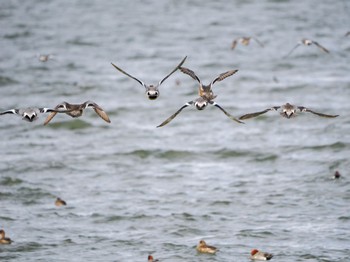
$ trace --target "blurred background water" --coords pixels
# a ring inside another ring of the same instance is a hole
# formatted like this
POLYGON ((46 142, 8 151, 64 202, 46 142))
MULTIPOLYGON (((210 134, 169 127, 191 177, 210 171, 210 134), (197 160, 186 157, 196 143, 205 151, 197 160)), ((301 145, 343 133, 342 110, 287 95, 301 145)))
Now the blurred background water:
POLYGON ((249 250, 256 248, 273 253, 275 261, 350 261, 350 181, 349 176, 350 160, 350 79, 349 68, 350 36, 344 36, 350 29, 350 3, 346 1, 291 1, 285 0, 241 1, 163 1, 151 0, 89 1, 75 0, 51 1, 33 0, 29 1, 9 0, 0 2, 0 110, 30 106, 53 107, 63 101, 77 104, 92 99, 110 115, 112 123, 108 125, 91 110, 86 110, 81 118, 75 119, 63 114, 57 116, 46 126, 42 125, 45 115, 35 122, 28 123, 13 115, 3 115, 0 119, 1 148, 0 153, 0 226, 14 242, 0 247, 0 261, 146 261, 149 253, 163 261, 249 261, 249 250), (111 61, 148 84, 156 83, 172 70, 187 55, 185 67, 192 69, 204 83, 208 83, 221 73, 233 69, 239 69, 238 73, 214 85, 216 102, 236 117, 288 102, 340 117, 328 120, 305 112, 292 120, 283 118, 273 111, 240 125, 232 121, 216 108, 211 106, 201 112, 190 106, 165 127, 155 128, 185 103, 197 97, 198 84, 194 80, 178 71, 162 84, 160 97, 154 101, 147 100, 141 85, 111 67, 111 61), (221 249, 215 256, 197 254, 195 247, 201 238, 221 249), (283 57, 304 37, 315 40, 331 51, 328 55, 315 46, 300 46, 287 58, 283 57), (234 51, 230 49, 232 41, 240 36, 254 36, 264 43, 264 49, 253 41, 248 46, 238 45, 234 51), (67 200, 67 207, 57 207, 53 204, 57 196, 67 200), (38 61, 39 54, 52 54, 53 58, 45 63, 38 61), (338 181, 331 178, 337 169, 343 175, 338 181))

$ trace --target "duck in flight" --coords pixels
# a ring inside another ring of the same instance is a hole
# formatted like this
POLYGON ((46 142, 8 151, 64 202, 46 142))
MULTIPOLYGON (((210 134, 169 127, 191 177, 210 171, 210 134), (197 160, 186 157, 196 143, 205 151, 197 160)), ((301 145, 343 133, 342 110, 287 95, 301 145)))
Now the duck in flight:
POLYGON ((55 114, 58 113, 66 113, 69 111, 65 110, 65 111, 54 109, 49 108, 45 108, 27 107, 29 108, 11 109, 7 110, 2 112, 0 112, 0 115, 11 114, 13 114, 21 116, 23 120, 30 122, 32 122, 37 119, 40 113, 50 113, 50 112, 55 114))
POLYGON ((185 108, 189 106, 194 105, 197 110, 201 110, 205 109, 208 104, 215 106, 221 110, 224 114, 230 118, 230 119, 239 123, 244 123, 234 117, 219 105, 213 101, 217 96, 212 92, 212 87, 215 82, 221 81, 230 76, 236 73, 239 70, 232 70, 221 74, 217 77, 208 85, 204 85, 195 73, 191 70, 187 68, 181 67, 180 71, 190 76, 194 79, 199 82, 199 90, 198 88, 199 97, 194 100, 190 101, 186 103, 172 115, 167 119, 156 127, 161 127, 167 124, 171 121, 185 108))
POLYGON ((63 102, 59 104, 55 107, 55 111, 52 112, 46 119, 43 125, 47 125, 53 118, 57 113, 61 113, 63 112, 72 117, 75 118, 82 116, 84 110, 88 108, 93 108, 97 115, 102 118, 102 119, 108 123, 110 123, 111 122, 106 112, 98 105, 95 102, 91 101, 87 101, 81 104, 71 104, 67 102, 63 102))
POLYGON ((293 47, 285 57, 285 58, 289 56, 295 49, 301 45, 310 46, 310 45, 314 45, 316 46, 324 52, 327 53, 329 53, 329 50, 324 47, 317 42, 309 39, 302 39, 296 44, 297 45, 293 47))
POLYGON ((171 72, 156 84, 154 86, 153 84, 149 85, 148 85, 142 81, 135 77, 129 74, 120 68, 115 65, 116 64, 111 63, 114 68, 115 68, 122 73, 131 78, 135 80, 139 83, 145 88, 146 92, 146 94, 150 100, 154 100, 158 98, 160 93, 159 90, 159 86, 169 77, 177 70, 180 68, 185 61, 187 57, 187 55, 171 72))
POLYGON ((258 112, 246 114, 239 117, 239 120, 244 120, 259 116, 260 115, 264 114, 270 111, 276 111, 280 110, 280 115, 284 117, 289 119, 296 116, 298 111, 301 112, 309 112, 316 115, 321 116, 319 117, 332 118, 339 116, 337 115, 330 115, 322 113, 316 112, 310 109, 303 106, 296 106, 289 103, 287 103, 281 106, 275 106, 258 112))
POLYGON ((202 110, 209 104, 210 104, 217 107, 218 108, 227 116, 232 120, 242 124, 243 122, 237 119, 230 114, 223 108, 215 102, 205 97, 200 97, 192 101, 190 101, 186 103, 178 110, 172 115, 167 119, 164 121, 159 125, 156 127, 160 127, 164 126, 174 119, 183 109, 189 106, 194 105, 198 110, 202 110))
POLYGON ((264 47, 264 44, 256 38, 254 37, 241 37, 234 39, 232 43, 231 48, 233 50, 235 49, 238 43, 243 44, 241 45, 248 46, 250 43, 251 39, 255 40, 255 42, 257 42, 260 47, 264 47))
POLYGON ((217 82, 219 82, 230 76, 231 76, 237 72, 239 71, 237 70, 232 70, 222 73, 217 77, 208 85, 203 84, 199 77, 197 76, 195 72, 190 69, 184 67, 180 67, 180 71, 183 73, 188 75, 199 83, 198 91, 198 95, 201 97, 205 97, 211 100, 217 97, 214 95, 212 89, 213 85, 217 82))

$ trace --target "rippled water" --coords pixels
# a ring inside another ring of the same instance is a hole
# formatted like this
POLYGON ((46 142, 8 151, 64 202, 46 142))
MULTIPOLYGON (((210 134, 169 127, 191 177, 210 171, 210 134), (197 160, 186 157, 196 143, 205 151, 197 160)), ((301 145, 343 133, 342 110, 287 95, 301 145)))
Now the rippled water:
POLYGON ((53 107, 62 101, 78 103, 91 99, 105 109, 113 123, 107 124, 90 109, 81 118, 75 119, 58 114, 49 125, 43 126, 44 114, 36 122, 28 123, 13 115, 2 115, 0 121, 1 150, 0 173, 0 226, 14 242, 0 247, 0 261, 146 261, 149 253, 163 261, 249 261, 249 250, 256 248, 273 253, 275 261, 350 261, 349 159, 350 153, 350 82, 349 67, 350 37, 343 37, 349 29, 350 4, 346 1, 281 1, 275 0, 253 1, 108 1, 12 1, 0 2, 0 82, 1 110, 31 106, 53 107), (305 112, 290 120, 282 118, 274 111, 240 125, 230 120, 214 106, 203 111, 187 108, 165 127, 155 128, 184 104, 197 97, 197 82, 178 71, 161 85, 159 100, 151 101, 145 97, 143 87, 114 69, 111 61, 146 83, 157 83, 187 55, 185 66, 195 71, 204 83, 208 83, 220 73, 233 69, 240 69, 237 74, 215 84, 216 102, 236 117, 288 102, 330 114, 341 114, 337 119, 325 119, 305 112), (331 51, 329 55, 314 46, 300 46, 287 58, 283 58, 302 37, 314 39, 331 51), (221 249, 215 256, 196 254, 195 246, 201 238, 221 249), (245 35, 255 36, 266 45, 262 48, 254 41, 248 46, 238 45, 233 52, 230 48, 233 39, 245 35), (38 61, 38 54, 54 54, 53 60, 44 63, 38 61), (67 207, 55 207, 54 202, 57 196, 67 201, 67 207), (335 181, 332 176, 337 169, 343 177, 335 181))

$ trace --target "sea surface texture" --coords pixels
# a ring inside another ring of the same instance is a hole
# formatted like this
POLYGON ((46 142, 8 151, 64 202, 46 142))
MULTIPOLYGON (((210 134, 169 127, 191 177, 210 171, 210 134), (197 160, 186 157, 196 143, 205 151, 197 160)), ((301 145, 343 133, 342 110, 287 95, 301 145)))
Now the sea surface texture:
POLYGON ((88 1, 78 0, 45 1, 2 0, 0 7, 0 111, 16 108, 37 107, 53 107, 64 101, 75 104, 91 100, 103 108, 112 121, 108 125, 89 107, 78 119, 59 113, 45 127, 43 123, 48 114, 40 114, 36 121, 28 122, 13 114, 0 115, 0 226, 14 242, 9 245, 0 245, 0 261, 20 262, 37 261, 146 261, 149 254, 161 261, 191 261, 249 262, 250 250, 255 248, 274 254, 272 261, 350 262, 350 34, 350 2, 346 0, 332 1, 253 0, 213 1, 187 0, 88 1), (284 118, 275 110, 237 124, 216 107, 210 104, 202 112, 190 105, 166 126, 156 127, 186 103, 198 97, 198 82, 179 70, 161 84, 159 99, 149 101, 141 84, 116 70, 111 62, 147 84, 156 84, 176 67, 186 55, 184 66, 194 71, 204 84, 208 84, 225 71, 238 69, 238 73, 214 83, 215 102, 235 117, 288 103, 338 117, 326 118, 307 112, 298 112, 298 117, 284 118), (198 254, 195 247, 201 239, 219 249, 216 255, 198 254), (300 45, 288 56, 289 51, 303 38, 311 39, 328 49, 328 53, 314 45, 300 45), (253 37, 247 47, 238 42, 235 49, 231 49, 232 41, 244 36, 253 37), (58 207, 54 204, 57 197, 64 199, 68 205, 58 207), (47 62, 39 61, 39 54, 51 54, 47 62), (341 175, 340 179, 332 179, 337 169, 341 175))

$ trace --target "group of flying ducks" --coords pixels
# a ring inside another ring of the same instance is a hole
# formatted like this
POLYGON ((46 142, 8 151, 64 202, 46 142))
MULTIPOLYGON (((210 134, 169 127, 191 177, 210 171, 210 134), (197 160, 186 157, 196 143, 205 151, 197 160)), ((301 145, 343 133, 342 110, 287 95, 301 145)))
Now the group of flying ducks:
MULTIPOLYGON (((245 114, 236 119, 222 107, 213 100, 218 96, 213 93, 213 85, 233 75, 239 71, 237 69, 224 72, 220 74, 207 85, 203 84, 201 80, 193 70, 182 66, 188 56, 186 56, 172 71, 156 84, 151 84, 149 85, 128 73, 112 63, 112 66, 120 72, 133 79, 145 88, 145 93, 150 100, 155 100, 160 96, 159 88, 164 81, 172 75, 175 71, 179 70, 193 79, 198 82, 198 97, 192 100, 187 102, 168 118, 156 127, 160 127, 164 126, 170 122, 184 109, 189 106, 194 105, 197 110, 204 110, 209 104, 214 106, 221 110, 224 114, 232 120, 238 123, 243 123, 241 120, 249 119, 266 113, 270 111, 278 111, 279 109, 281 115, 289 119, 297 115, 298 112, 308 112, 322 117, 333 118, 339 116, 320 113, 303 106, 296 106, 289 103, 279 106, 274 106, 258 112, 245 114)), ((72 104, 67 102, 63 102, 57 105, 53 108, 39 107, 19 108, 7 110, 0 112, 0 115, 13 114, 21 116, 23 120, 31 122, 37 119, 40 113, 50 113, 44 122, 46 126, 54 117, 58 113, 64 113, 74 118, 82 116, 84 110, 88 108, 92 108, 98 116, 108 123, 112 122, 111 121, 107 114, 99 105, 92 101, 87 101, 81 104, 72 104)), ((242 43, 249 43, 250 38, 241 38, 242 43)), ((318 42, 309 42, 305 40, 305 44, 313 43, 319 46, 318 42)))
MULTIPOLYGON (((147 97, 151 100, 157 99, 160 93, 159 90, 160 85, 176 71, 179 70, 192 78, 199 83, 198 92, 198 97, 191 101, 187 102, 171 116, 156 127, 161 127, 167 124, 171 121, 185 108, 189 106, 194 105, 198 110, 202 110, 209 104, 217 107, 227 116, 232 120, 238 123, 244 123, 240 120, 245 120, 272 111, 276 111, 280 110, 280 114, 284 117, 289 118, 296 116, 297 112, 309 112, 322 117, 332 118, 339 115, 330 115, 316 112, 303 106, 296 106, 289 103, 279 106, 274 106, 258 112, 246 114, 238 118, 234 117, 213 100, 217 97, 213 92, 212 88, 215 83, 221 81, 237 72, 239 70, 231 70, 223 73, 218 76, 208 85, 204 85, 194 71, 182 66, 187 57, 185 57, 172 71, 156 84, 149 85, 128 73, 112 63, 115 69, 136 81, 145 88, 147 97)), ((65 113, 73 118, 82 116, 84 109, 91 108, 107 123, 111 122, 106 112, 98 105, 92 101, 87 101, 81 104, 72 104, 64 101, 53 108, 38 108, 34 107, 15 109, 11 109, 0 112, 0 115, 11 114, 15 114, 21 116, 23 120, 31 122, 37 119, 40 113, 51 113, 46 119, 44 125, 48 124, 57 113, 65 113)), ((285 57, 287 57, 298 47, 302 45, 309 46, 314 45, 324 52, 329 54, 329 50, 314 40, 303 38, 293 47, 285 57)), ((255 37, 249 36, 243 36, 233 40, 231 47, 232 50, 236 48, 237 44, 241 44, 245 46, 249 45, 252 39, 262 47, 264 47, 263 43, 255 37)), ((42 54, 37 58, 42 62, 46 62, 54 57, 50 54, 42 54)), ((343 35, 346 37, 350 35, 350 31, 343 35)))
MULTIPOLYGON (((303 38, 297 42, 297 44, 283 57, 285 58, 289 57, 294 51, 297 48, 302 45, 306 46, 310 46, 313 45, 320 49, 322 51, 326 53, 330 53, 330 51, 326 48, 320 44, 316 41, 310 39, 304 38, 303 38)), ((250 36, 248 37, 241 37, 234 39, 232 43, 231 48, 233 50, 235 49, 238 43, 244 45, 244 46, 248 46, 249 45, 251 40, 253 39, 260 47, 264 47, 264 44, 259 40, 255 37, 250 36)), ((345 37, 349 35, 350 32, 347 32, 347 34, 345 34, 345 37)))

